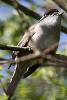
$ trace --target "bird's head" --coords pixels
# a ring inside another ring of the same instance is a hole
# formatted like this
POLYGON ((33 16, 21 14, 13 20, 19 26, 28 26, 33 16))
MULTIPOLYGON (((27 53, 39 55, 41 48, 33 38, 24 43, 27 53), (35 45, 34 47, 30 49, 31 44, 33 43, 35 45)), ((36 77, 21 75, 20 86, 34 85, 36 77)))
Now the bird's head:
POLYGON ((39 20, 44 23, 44 25, 50 26, 51 24, 53 26, 57 24, 60 24, 61 20, 61 15, 62 17, 63 12, 61 12, 57 9, 50 9, 47 13, 43 14, 45 15, 39 20))
POLYGON ((50 16, 57 16, 55 15, 59 16, 63 14, 63 12, 61 12, 57 9, 50 9, 47 13, 46 12, 40 20, 42 20, 47 17, 50 16))

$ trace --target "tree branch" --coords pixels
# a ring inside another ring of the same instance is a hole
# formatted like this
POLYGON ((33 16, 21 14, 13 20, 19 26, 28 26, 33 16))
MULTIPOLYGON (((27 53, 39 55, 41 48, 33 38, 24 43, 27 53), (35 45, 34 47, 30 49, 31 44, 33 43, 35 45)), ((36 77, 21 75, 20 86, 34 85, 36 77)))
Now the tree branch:
POLYGON ((53 0, 58 6, 66 12, 67 12, 67 0, 53 0))
MULTIPOLYGON (((29 9, 22 5, 17 2, 16 3, 17 7, 20 11, 25 12, 23 13, 34 18, 38 20, 42 17, 42 16, 35 12, 30 9, 29 9)), ((10 5, 11 7, 12 5, 15 9, 16 7, 15 8, 12 0, 11 0, 0 0, 10 5)), ((62 25, 61 27, 61 31, 67 33, 67 28, 62 25)))
MULTIPOLYGON (((40 20, 41 16, 35 12, 30 9, 29 9, 22 5, 17 2, 16 3, 17 8, 18 7, 20 11, 25 12, 23 13, 34 18, 38 20, 39 18, 40 20)), ((12 0, 0 0, 14 7, 15 8, 12 0)))
POLYGON ((53 61, 48 61, 44 63, 40 66, 47 67, 57 67, 55 68, 59 67, 57 68, 62 67, 67 68, 67 64, 61 63, 59 61, 59 63, 55 61, 51 62, 53 61))
MULTIPOLYGON (((11 59, 6 59, 4 62, 8 64, 11 63, 21 62, 22 60, 22 62, 31 60, 36 59, 47 59, 48 61, 52 61, 61 62, 67 64, 67 57, 63 56, 64 55, 59 55, 55 54, 54 56, 50 55, 50 51, 51 52, 56 49, 56 48, 58 45, 58 43, 55 43, 55 44, 46 49, 42 52, 38 53, 34 53, 26 55, 27 56, 19 57, 20 58, 16 59, 16 62, 13 58, 13 60, 11 59)), ((1 63, 3 62, 2 60, 1 63)))
POLYGON ((67 34, 67 28, 63 26, 61 26, 61 31, 67 34))
POLYGON ((1 50, 5 50, 16 51, 29 52, 33 51, 28 47, 22 47, 16 46, 6 45, 0 44, 0 48, 1 50))

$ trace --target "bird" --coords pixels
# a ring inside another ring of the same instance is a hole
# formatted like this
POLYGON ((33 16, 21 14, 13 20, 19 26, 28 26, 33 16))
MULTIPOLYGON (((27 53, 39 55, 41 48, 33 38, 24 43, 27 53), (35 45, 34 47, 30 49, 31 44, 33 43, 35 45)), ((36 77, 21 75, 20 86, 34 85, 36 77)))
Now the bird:
MULTIPOLYGON (((42 51, 55 43, 59 41, 60 34, 61 24, 62 13, 59 13, 61 12, 57 9, 50 9, 47 13, 43 15, 43 17, 28 29, 25 33, 21 40, 18 44, 17 46, 23 47, 27 47, 32 48, 33 52, 35 52, 35 48, 37 51, 43 52, 42 51)), ((22 77, 24 78, 29 77, 27 76, 31 74, 38 68, 38 64, 37 66, 35 59, 34 61, 27 61, 21 62, 23 61, 19 62, 16 62, 16 68, 9 84, 7 88, 6 92, 8 96, 8 97, 12 97, 15 91, 18 84, 22 77), (35 64, 35 68, 34 66, 35 64), (31 73, 28 73, 29 72, 31 73)), ((14 59, 18 59, 23 56, 28 54, 28 52, 26 53, 21 52, 23 51, 15 51, 14 54, 14 59)))

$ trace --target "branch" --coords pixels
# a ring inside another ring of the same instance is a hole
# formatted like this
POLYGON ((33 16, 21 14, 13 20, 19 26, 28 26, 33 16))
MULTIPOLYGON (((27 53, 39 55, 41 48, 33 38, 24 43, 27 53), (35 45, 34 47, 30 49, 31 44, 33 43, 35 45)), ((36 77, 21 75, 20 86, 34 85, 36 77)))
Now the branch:
POLYGON ((47 55, 46 59, 49 61, 55 62, 63 64, 66 64, 67 67, 67 57, 66 57, 63 55, 57 55, 57 54, 53 56, 51 55, 47 55))
MULTIPOLYGON (((52 57, 49 55, 50 54, 50 52, 54 51, 57 47, 58 46, 58 43, 56 43, 50 46, 51 46, 44 50, 43 52, 38 52, 38 53, 36 52, 36 53, 32 53, 32 54, 30 54, 17 58, 16 61, 14 59, 5 59, 3 58, 1 59, 0 63, 2 64, 2 63, 10 64, 11 63, 21 62, 21 61, 24 62, 24 61, 33 60, 33 59, 41 59, 42 58, 42 59, 47 59, 47 60, 57 61, 57 62, 59 61, 59 62, 62 62, 67 64, 67 61, 64 62, 65 59, 67 60, 67 57, 64 56, 62 55, 58 55, 56 54, 54 55, 56 59, 54 59, 54 57, 52 57), (57 59, 57 57, 59 58, 57 59), (62 60, 61 58, 63 58, 62 60), (61 59, 61 60, 60 59, 61 59)), ((24 52, 26 51, 27 52, 28 49, 28 52, 30 53, 32 50, 29 50, 29 48, 26 47, 22 47, 22 48, 16 46, 5 46, 5 45, 0 45, 0 48, 5 50, 7 49, 7 50, 12 50, 13 51, 13 50, 19 50, 24 52)), ((62 43, 60 45, 63 45, 65 42, 62 43)), ((66 43, 67 44, 67 43, 66 43)))
POLYGON ((47 62, 44 61, 43 65, 42 63, 40 64, 38 63, 29 68, 28 69, 24 74, 22 77, 23 79, 28 77, 29 76, 34 72, 40 67, 53 67, 51 66, 55 67, 59 67, 57 66, 61 67, 65 67, 66 69, 67 65, 63 63, 59 63, 55 61, 51 62, 53 61, 45 61, 47 62))
MULTIPOLYGON (((22 5, 17 2, 16 1, 17 8, 21 11, 25 13, 23 14, 25 14, 32 17, 33 18, 37 19, 38 21, 42 16, 35 12, 30 9, 29 9, 22 5)), ((12 5, 15 9, 16 7, 15 8, 12 0, 11 0, 0 0, 10 5, 11 7, 12 5)), ((61 27, 61 31, 67 33, 67 28, 62 25, 61 27)))
POLYGON ((67 64, 67 57, 66 57, 62 55, 57 55, 57 54, 53 56, 49 55, 50 51, 51 53, 53 49, 54 51, 58 45, 58 43, 55 43, 55 44, 44 50, 43 52, 39 53, 34 53, 26 55, 27 56, 20 57, 14 60, 15 59, 6 59, 8 60, 3 62, 3 61, 0 62, 3 63, 1 62, 5 63, 4 62, 8 64, 11 63, 21 62, 22 60, 22 62, 36 59, 36 60, 39 59, 46 59, 50 61, 62 62, 63 63, 67 64), (63 58, 63 59, 62 60, 62 58, 63 58))
MULTIPOLYGON (((5 50, 10 50, 15 51, 13 50, 17 51, 30 52, 31 52, 33 51, 29 49, 31 48, 24 47, 20 48, 22 47, 12 46, 8 46, 0 44, 0 49, 5 50)), ((40 57, 41 57, 42 54, 38 53, 34 54, 35 53, 31 54, 18 58, 17 62, 24 61, 29 60, 36 59, 40 57)), ((8 59, 2 58, 0 62, 0 64, 5 64, 16 63, 16 61, 13 59, 8 59)), ((58 43, 55 44, 51 46, 45 50, 44 51, 45 54, 49 53, 51 51, 56 49, 58 45, 58 43)))
POLYGON ((16 51, 29 52, 33 51, 28 47, 22 47, 16 46, 6 45, 0 44, 0 48, 1 50, 5 50, 16 51))
POLYGON ((53 56, 48 54, 51 54, 49 53, 55 50, 57 48, 58 44, 59 43, 55 43, 55 44, 49 47, 42 52, 40 53, 36 53, 30 54, 26 56, 21 57, 17 59, 16 58, 16 62, 18 62, 23 61, 21 62, 26 61, 36 59, 46 59, 50 61, 54 61, 63 63, 67 64, 67 57, 66 57, 63 55, 59 55, 57 54, 53 56))
POLYGON ((66 12, 67 12, 67 1, 63 0, 53 0, 58 6, 66 12))
MULTIPOLYGON (((16 3, 16 4, 20 11, 25 12, 23 13, 34 18, 38 20, 39 18, 40 20, 41 16, 35 12, 30 9, 29 9, 17 2, 16 3)), ((0 0, 14 7, 15 9, 13 2, 13 0, 0 0)))
POLYGON ((44 63, 40 66, 45 67, 57 67, 55 68, 59 67, 57 68, 62 67, 67 68, 67 64, 62 63, 58 62, 60 63, 53 61, 54 62, 50 61, 48 61, 44 63))
POLYGON ((61 26, 61 31, 67 34, 67 28, 63 26, 61 26))

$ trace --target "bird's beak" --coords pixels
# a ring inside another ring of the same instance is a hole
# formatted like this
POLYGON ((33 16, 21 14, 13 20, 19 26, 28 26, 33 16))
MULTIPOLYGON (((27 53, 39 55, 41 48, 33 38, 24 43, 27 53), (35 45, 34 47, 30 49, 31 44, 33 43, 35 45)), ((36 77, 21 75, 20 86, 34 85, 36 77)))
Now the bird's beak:
POLYGON ((40 20, 40 21, 44 19, 44 15, 40 20))
POLYGON ((61 12, 57 15, 63 15, 64 12, 61 12))

